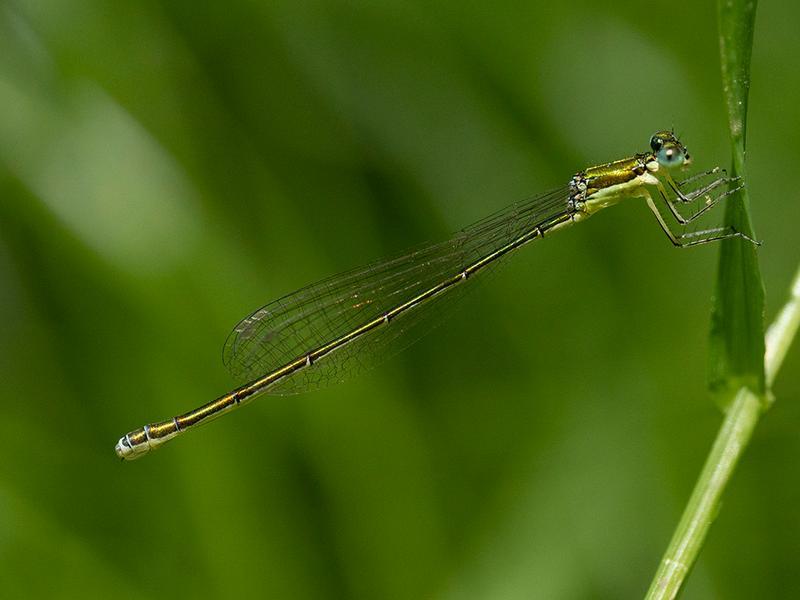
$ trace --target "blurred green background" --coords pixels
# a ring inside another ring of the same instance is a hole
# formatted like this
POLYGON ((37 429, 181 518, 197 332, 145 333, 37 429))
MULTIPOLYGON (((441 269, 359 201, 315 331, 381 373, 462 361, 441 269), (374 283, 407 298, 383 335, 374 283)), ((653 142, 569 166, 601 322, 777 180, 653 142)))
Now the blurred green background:
MULTIPOLYGON (((351 382, 301 397, 268 397, 133 464, 118 462, 112 446, 125 431, 209 401, 233 387, 219 356, 229 328, 252 310, 311 281, 449 233, 522 197, 560 185, 586 165, 643 151, 653 130, 676 126, 701 169, 730 161, 721 91, 714 3, 568 2, 351 2, 239 1, 226 3, 20 0, 0 3, 0 577, 4 598, 151 598, 155 597, 416 599, 631 598, 643 596, 722 418, 706 393, 707 330, 718 248, 712 245, 681 252, 670 245, 641 201, 632 201, 522 252, 468 297, 447 323, 403 354, 351 382)), ((799 597, 800 513, 800 352, 792 351, 775 389, 778 401, 760 424, 685 592, 685 598, 799 597)), ((796 165, 800 163, 799 4, 762 2, 757 15, 748 143, 749 186, 772 319, 798 261, 796 165)))

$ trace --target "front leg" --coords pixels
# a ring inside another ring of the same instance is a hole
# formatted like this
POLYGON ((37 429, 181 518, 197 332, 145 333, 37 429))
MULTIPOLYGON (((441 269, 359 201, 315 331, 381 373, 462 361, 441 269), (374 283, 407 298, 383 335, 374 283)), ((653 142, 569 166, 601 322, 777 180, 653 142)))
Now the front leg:
POLYGON ((706 171, 697 173, 685 179, 676 182, 678 187, 683 187, 697 180, 710 175, 714 175, 721 172, 723 178, 727 177, 727 173, 726 170, 718 166, 713 168, 706 171))
POLYGON ((714 174, 725 171, 721 169, 716 168, 711 170, 689 178, 677 184, 669 172, 662 173, 662 176, 676 196, 682 203, 689 203, 694 201, 701 196, 707 196, 709 192, 722 185, 741 180, 741 177, 729 178, 724 175, 713 180, 707 184, 699 188, 692 190, 686 193, 679 189, 687 184, 710 174, 714 174))
POLYGON ((675 193, 682 203, 687 203, 695 201, 702 196, 706 198, 704 206, 699 211, 688 217, 684 216, 678 209, 675 203, 660 180, 655 184, 658 190, 660 195, 667 205, 670 211, 678 222, 683 225, 690 223, 704 214, 712 208, 721 200, 731 195, 742 188, 743 184, 733 189, 730 189, 716 195, 709 195, 709 192, 723 184, 738 180, 739 179, 720 178, 710 183, 703 187, 693 191, 688 194, 683 194, 677 189, 677 185, 668 174, 664 175, 671 190, 675 193))

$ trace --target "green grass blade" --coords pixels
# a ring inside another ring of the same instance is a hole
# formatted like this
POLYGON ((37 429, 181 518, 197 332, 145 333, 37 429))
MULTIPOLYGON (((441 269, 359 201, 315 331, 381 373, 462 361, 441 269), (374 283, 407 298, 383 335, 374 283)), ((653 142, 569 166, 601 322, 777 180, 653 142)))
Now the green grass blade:
POLYGON ((800 327, 800 268, 798 268, 793 280, 790 291, 790 297, 767 331, 766 338, 765 368, 768 390, 771 386, 800 327))
MULTIPOLYGON (((758 261, 757 247, 745 240, 732 239, 722 242, 716 286, 712 309, 710 341, 710 387, 726 407, 736 390, 744 385, 762 397, 765 392, 764 359, 764 288, 758 261)), ((723 87, 728 114, 733 150, 733 175, 744 176, 747 103, 750 80, 750 62, 756 4, 756 0, 719 0, 718 10, 723 87)), ((749 212, 749 199, 746 187, 732 197, 726 209, 726 224, 755 239, 749 212)))

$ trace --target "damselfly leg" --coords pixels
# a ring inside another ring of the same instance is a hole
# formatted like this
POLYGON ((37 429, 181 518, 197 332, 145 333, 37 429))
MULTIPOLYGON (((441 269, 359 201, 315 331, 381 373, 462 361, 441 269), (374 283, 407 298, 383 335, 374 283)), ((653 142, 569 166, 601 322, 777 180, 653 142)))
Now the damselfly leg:
POLYGON ((656 185, 660 197, 677 222, 675 226, 670 226, 651 197, 647 197, 647 203, 662 228, 674 245, 681 247, 688 247, 725 239, 739 237, 757 245, 761 245, 757 241, 729 226, 708 228, 695 231, 686 231, 686 226, 706 214, 722 200, 732 195, 744 187, 743 183, 735 187, 712 193, 719 188, 740 181, 740 177, 728 178, 720 167, 715 168, 695 175, 676 183, 668 172, 662 175, 673 195, 668 192, 666 187, 659 181, 656 185), (695 203, 704 199, 702 207, 690 216, 683 215, 677 207, 678 202, 687 205, 695 203), (686 192, 680 188, 699 181, 701 185, 686 192), (704 178, 722 173, 722 175, 705 184, 702 183, 704 178))

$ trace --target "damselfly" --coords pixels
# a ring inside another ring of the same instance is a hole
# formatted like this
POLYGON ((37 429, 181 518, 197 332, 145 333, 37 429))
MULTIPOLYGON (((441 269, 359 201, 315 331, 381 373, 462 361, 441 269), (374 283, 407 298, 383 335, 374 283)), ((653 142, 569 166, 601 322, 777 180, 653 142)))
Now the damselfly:
POLYGON ((393 344, 408 342, 440 313, 433 308, 459 297, 469 282, 527 243, 550 235, 628 197, 643 197, 665 233, 675 246, 685 247, 733 237, 751 238, 727 226, 688 232, 687 226, 738 189, 719 167, 677 182, 670 173, 691 163, 689 153, 672 131, 659 131, 651 137, 649 151, 609 163, 590 167, 576 174, 565 187, 519 202, 460 231, 448 241, 423 245, 407 253, 325 279, 264 306, 237 324, 224 344, 224 362, 241 387, 205 405, 165 421, 146 425, 122 437, 114 448, 121 459, 134 460, 176 436, 231 411, 263 393, 282 394, 299 393, 339 381, 381 358, 393 344))

